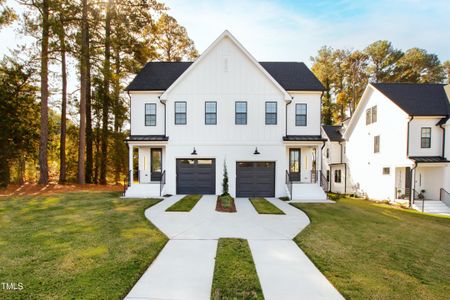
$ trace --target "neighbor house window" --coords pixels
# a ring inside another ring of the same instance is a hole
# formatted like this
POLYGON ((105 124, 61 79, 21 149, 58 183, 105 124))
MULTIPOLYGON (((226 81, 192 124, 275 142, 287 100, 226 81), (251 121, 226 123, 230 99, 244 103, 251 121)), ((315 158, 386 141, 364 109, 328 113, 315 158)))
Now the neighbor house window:
POLYGON ((421 128, 421 148, 431 148, 431 128, 429 127, 425 127, 421 128))
POLYGON ((307 126, 307 104, 296 104, 295 111, 296 115, 296 119, 295 120, 296 126, 307 126))
POLYGON ((341 170, 335 170, 334 179, 335 182, 337 183, 341 183, 341 170))
POLYGON ((327 170, 326 173, 326 179, 328 183, 330 180, 330 170, 327 170))
POLYGON ((213 125, 217 124, 217 102, 207 102, 209 101, 205 102, 205 124, 209 125, 213 125))
POLYGON ((187 115, 186 117, 187 111, 187 103, 185 102, 175 102, 175 124, 178 125, 183 125, 187 123, 187 115))
POLYGON ((330 154, 329 148, 327 148, 326 151, 326 158, 329 158, 329 154, 330 154))
POLYGON ((388 167, 384 167, 383 170, 383 175, 389 175, 390 173, 390 168, 388 167))
POLYGON ((379 153, 380 151, 380 136, 374 136, 374 153, 379 153))
POLYGON ((235 124, 240 125, 246 125, 247 123, 247 102, 243 101, 239 101, 235 102, 235 124))
POLYGON ((366 125, 368 125, 377 122, 377 106, 373 106, 373 107, 367 109, 366 112, 366 125))
POLYGON ((268 125, 276 125, 277 123, 277 103, 275 102, 266 102, 265 105, 265 124, 268 125))
POLYGON ((145 106, 145 126, 156 126, 156 104, 154 103, 146 103, 145 106))

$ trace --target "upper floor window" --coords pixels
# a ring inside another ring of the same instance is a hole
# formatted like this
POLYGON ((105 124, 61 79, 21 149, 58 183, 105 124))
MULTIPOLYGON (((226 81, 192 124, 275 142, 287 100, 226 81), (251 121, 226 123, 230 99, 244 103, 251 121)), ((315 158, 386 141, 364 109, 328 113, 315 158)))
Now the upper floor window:
POLYGON ((296 116, 295 120, 296 126, 307 126, 307 104, 296 104, 295 110, 296 116))
POLYGON ((145 126, 156 126, 156 104, 154 103, 146 103, 145 106, 145 126))
POLYGON ((421 148, 431 148, 431 128, 429 127, 422 127, 421 130, 421 148))
POLYGON ((185 102, 175 102, 175 124, 178 125, 185 125, 187 122, 187 103, 185 102))
POLYGON ((205 102, 205 124, 209 125, 213 125, 217 124, 217 102, 213 101, 209 101, 205 102))
POLYGON ((380 136, 374 136, 374 153, 379 153, 380 151, 380 136))
POLYGON ((247 123, 247 102, 243 101, 239 101, 235 102, 235 124, 240 125, 246 125, 247 123))
POLYGON ((390 175, 390 168, 388 167, 384 167, 383 170, 383 175, 390 175))
POLYGON ((275 102, 266 102, 265 105, 265 124, 268 125, 276 125, 277 123, 277 103, 275 102))
POLYGON ((377 122, 377 106, 373 106, 373 107, 367 109, 366 112, 366 125, 368 125, 377 122))

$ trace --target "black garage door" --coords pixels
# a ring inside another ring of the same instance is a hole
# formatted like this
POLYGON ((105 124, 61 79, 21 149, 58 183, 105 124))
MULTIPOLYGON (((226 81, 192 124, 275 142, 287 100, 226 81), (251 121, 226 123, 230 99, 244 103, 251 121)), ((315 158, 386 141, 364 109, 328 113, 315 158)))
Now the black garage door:
POLYGON ((237 197, 250 197, 254 196, 267 197, 274 197, 275 193, 275 162, 237 162, 236 171, 236 193, 237 197))
POLYGON ((176 159, 177 171, 177 194, 215 194, 215 159, 176 159))

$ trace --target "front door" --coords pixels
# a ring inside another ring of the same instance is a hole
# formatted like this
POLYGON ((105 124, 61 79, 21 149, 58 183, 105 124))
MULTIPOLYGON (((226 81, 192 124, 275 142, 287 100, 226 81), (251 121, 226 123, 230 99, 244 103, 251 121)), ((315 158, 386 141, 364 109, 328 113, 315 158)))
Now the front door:
POLYGON ((161 180, 162 168, 162 149, 158 148, 154 148, 156 149, 151 149, 151 181, 159 181, 161 180))
POLYGON ((300 156, 301 154, 300 149, 289 149, 289 168, 290 180, 293 181, 300 181, 300 156))

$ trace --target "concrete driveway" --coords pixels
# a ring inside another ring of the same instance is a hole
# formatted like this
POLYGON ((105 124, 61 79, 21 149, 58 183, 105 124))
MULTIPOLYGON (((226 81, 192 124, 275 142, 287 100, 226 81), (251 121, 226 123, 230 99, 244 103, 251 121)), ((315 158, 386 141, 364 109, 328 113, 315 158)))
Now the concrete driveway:
POLYGON ((152 264, 128 294, 126 299, 210 299, 217 245, 218 239, 224 237, 248 239, 265 299, 344 299, 339 293, 320 272, 292 240, 297 234, 309 224, 309 219, 303 212, 280 200, 273 198, 267 199, 286 213, 286 215, 259 215, 247 198, 236 198, 237 213, 220 213, 215 211, 216 196, 204 195, 191 212, 165 212, 166 208, 181 199, 183 195, 178 195, 169 198, 145 211, 146 217, 171 239, 152 264))

